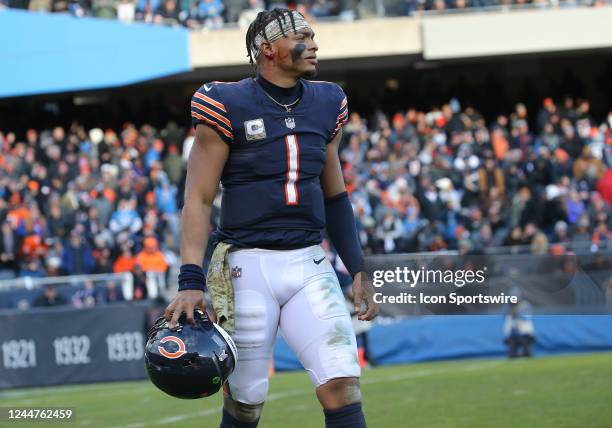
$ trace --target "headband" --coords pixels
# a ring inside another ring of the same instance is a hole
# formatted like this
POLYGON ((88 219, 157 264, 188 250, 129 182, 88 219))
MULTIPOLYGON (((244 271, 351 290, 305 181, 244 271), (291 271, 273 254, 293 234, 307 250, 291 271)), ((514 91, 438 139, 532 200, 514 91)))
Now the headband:
POLYGON ((310 29, 311 27, 306 21, 302 14, 296 11, 287 11, 289 12, 284 12, 280 19, 274 19, 268 23, 262 31, 256 35, 253 43, 251 47, 251 52, 254 58, 257 58, 261 52, 261 45, 265 42, 271 43, 285 36, 291 32, 297 32, 303 29, 310 29), (292 26, 290 14, 292 15, 295 26, 295 31, 293 26, 292 26))

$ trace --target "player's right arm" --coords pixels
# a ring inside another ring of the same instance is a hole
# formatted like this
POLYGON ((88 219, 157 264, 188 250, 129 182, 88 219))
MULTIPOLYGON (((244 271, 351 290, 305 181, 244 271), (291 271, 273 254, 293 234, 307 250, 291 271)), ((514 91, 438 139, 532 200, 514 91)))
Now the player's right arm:
MULTIPOLYGON (((184 203, 181 219, 181 264, 187 264, 202 265, 209 236, 209 229, 212 204, 218 189, 222 172, 229 155, 229 147, 211 127, 200 124, 196 129, 195 140, 188 159, 184 203)), ((203 291, 197 290, 186 290, 178 292, 163 314, 173 328, 176 324, 182 312, 186 313, 188 322, 193 323, 193 312, 196 307, 205 310, 206 304, 203 291)))

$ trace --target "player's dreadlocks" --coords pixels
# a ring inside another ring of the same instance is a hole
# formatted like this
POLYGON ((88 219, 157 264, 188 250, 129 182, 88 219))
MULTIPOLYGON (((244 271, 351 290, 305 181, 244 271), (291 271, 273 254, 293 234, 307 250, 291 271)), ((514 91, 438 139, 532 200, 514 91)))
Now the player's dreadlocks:
POLYGON ((266 34, 265 29, 268 24, 274 20, 277 20, 280 28, 284 37, 287 36, 283 28, 283 24, 286 23, 286 18, 288 14, 293 30, 296 31, 295 20, 291 10, 284 8, 276 8, 270 11, 263 11, 258 13, 256 18, 250 25, 246 34, 246 41, 247 55, 250 61, 250 64, 255 65, 256 58, 253 57, 253 51, 259 49, 255 44, 255 39, 258 34, 262 34, 267 43, 270 43, 266 34))

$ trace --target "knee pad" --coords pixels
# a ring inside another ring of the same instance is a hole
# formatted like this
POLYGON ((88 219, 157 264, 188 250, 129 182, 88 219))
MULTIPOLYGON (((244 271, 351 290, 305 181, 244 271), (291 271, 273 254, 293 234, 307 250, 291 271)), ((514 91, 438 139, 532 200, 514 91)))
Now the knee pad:
MULTIPOLYGON (((232 382, 232 379, 229 380, 229 392, 232 400, 249 405, 256 405, 264 403, 268 390, 269 383, 267 377, 254 382, 246 382, 240 383, 232 382)), ((266 377, 267 373, 265 373, 266 377)))

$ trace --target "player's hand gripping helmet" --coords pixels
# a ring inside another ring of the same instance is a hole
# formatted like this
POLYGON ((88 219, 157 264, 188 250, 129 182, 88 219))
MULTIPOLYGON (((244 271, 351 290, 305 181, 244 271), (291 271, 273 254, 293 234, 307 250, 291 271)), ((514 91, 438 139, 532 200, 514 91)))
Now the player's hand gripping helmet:
POLYGON ((183 313, 176 328, 170 330, 169 323, 163 317, 158 319, 148 333, 145 354, 145 365, 151 381, 160 389, 166 393, 177 398, 190 399, 205 397, 216 393, 226 381, 235 368, 237 356, 236 346, 230 336, 222 328, 210 321, 204 312, 196 311, 194 315, 195 325, 188 324, 183 313))

